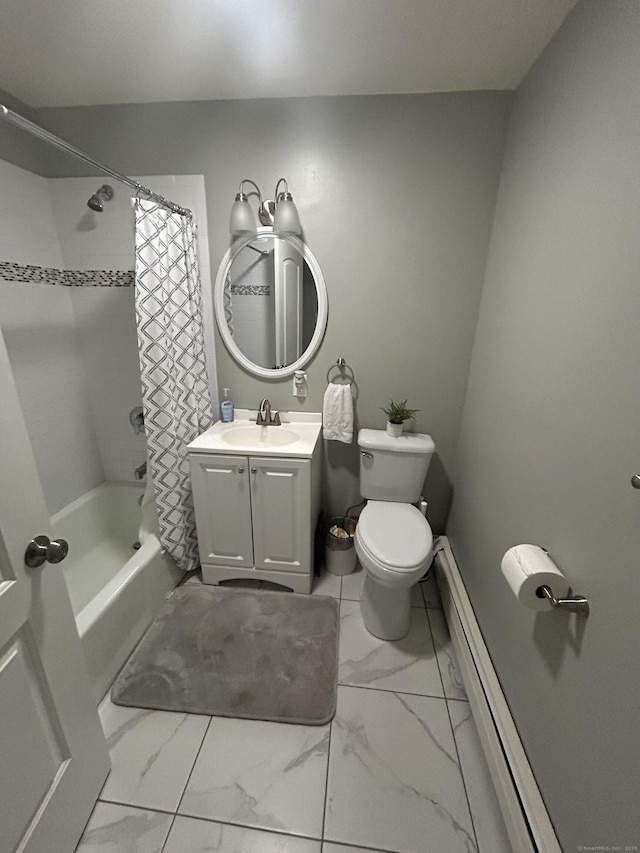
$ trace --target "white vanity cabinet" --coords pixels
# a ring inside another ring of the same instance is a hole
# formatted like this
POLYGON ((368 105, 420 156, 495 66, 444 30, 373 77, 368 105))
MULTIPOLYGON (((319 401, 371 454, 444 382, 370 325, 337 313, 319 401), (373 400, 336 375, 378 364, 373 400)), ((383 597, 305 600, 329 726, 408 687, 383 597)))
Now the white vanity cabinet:
MULTIPOLYGON (((313 577, 314 534, 320 509, 320 441, 314 441, 309 458, 285 455, 285 446, 276 455, 269 445, 259 453, 244 453, 223 443, 225 453, 211 448, 219 442, 207 440, 207 432, 188 447, 203 582, 216 584, 231 578, 252 578, 271 581, 300 592, 310 592, 313 577)), ((218 423, 209 432, 218 431, 208 438, 215 439, 226 432, 218 423)), ((277 430, 276 426, 261 429, 277 430)), ((228 426, 227 435, 234 430, 228 426)), ((301 452, 300 447, 290 449, 301 452)))

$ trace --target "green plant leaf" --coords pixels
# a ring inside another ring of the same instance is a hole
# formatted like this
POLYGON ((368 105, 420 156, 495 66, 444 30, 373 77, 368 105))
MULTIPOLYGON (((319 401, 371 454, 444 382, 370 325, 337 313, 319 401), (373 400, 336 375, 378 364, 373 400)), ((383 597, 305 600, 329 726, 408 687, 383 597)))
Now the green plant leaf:
POLYGON ((412 409, 407 406, 407 400, 400 402, 395 402, 390 399, 388 407, 380 407, 387 417, 390 422, 396 424, 400 424, 407 420, 413 419, 416 413, 421 410, 416 409, 412 409))

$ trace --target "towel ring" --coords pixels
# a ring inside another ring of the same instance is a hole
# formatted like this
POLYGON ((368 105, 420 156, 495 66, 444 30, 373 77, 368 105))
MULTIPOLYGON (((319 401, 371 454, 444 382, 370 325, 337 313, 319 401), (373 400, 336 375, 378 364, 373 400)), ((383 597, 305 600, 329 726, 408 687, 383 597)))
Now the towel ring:
POLYGON ((331 373, 336 367, 339 371, 339 376, 334 377, 344 380, 342 383, 335 383, 338 384, 348 384, 352 385, 355 381, 355 375, 353 370, 342 357, 339 357, 333 365, 331 365, 327 372, 327 382, 331 382, 335 380, 331 378, 331 373), (346 372, 349 371, 350 375, 346 372))

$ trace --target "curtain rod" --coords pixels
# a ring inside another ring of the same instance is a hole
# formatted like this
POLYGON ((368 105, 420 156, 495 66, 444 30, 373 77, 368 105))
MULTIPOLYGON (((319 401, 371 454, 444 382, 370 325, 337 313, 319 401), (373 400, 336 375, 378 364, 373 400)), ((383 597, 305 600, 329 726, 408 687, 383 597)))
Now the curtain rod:
POLYGON ((75 147, 0 103, 0 117, 40 139, 81 160, 116 180, 130 187, 137 193, 144 193, 148 200, 154 201, 176 213, 192 218, 192 212, 187 208, 182 207, 126 176, 121 174, 94 160, 75 147))

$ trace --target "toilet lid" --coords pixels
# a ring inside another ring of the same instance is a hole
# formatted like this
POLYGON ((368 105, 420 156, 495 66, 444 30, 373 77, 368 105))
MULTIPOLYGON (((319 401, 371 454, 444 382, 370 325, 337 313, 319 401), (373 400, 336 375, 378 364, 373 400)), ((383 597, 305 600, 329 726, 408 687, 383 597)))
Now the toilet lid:
POLYGON ((392 568, 397 571, 410 570, 423 563, 432 549, 433 539, 430 527, 424 516, 411 504, 377 501, 369 501, 360 515, 357 528, 357 535, 366 549, 377 561, 392 568))

